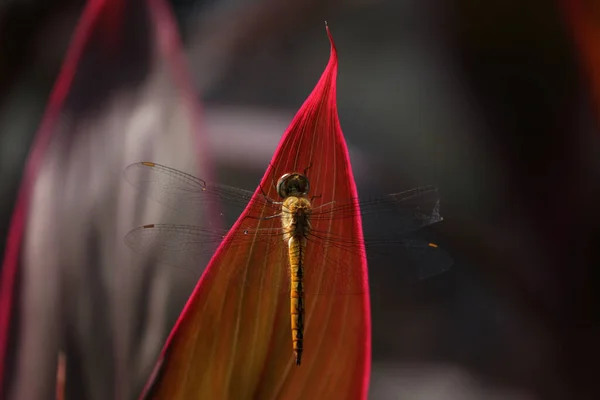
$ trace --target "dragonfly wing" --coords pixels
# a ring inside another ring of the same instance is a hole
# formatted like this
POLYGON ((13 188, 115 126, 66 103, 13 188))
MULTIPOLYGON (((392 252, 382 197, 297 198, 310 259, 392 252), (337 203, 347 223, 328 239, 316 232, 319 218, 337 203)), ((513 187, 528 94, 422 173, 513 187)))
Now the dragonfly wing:
POLYGON ((356 267, 354 260, 359 260, 362 256, 361 245, 365 246, 366 254, 370 266, 398 270, 399 275, 406 276, 407 279, 426 279, 448 271, 455 261, 444 249, 435 244, 423 239, 413 238, 400 238, 393 240, 373 240, 345 239, 338 236, 318 231, 312 231, 308 237, 307 256, 312 262, 307 262, 305 268, 306 292, 320 295, 361 294, 366 286, 363 282, 366 278, 361 269, 356 267))
MULTIPOLYGON (((249 280, 242 278, 247 275, 246 269, 254 266, 245 261, 249 259, 256 259, 259 254, 261 259, 278 258, 280 253, 285 250, 281 228, 271 227, 257 227, 260 222, 252 221, 252 225, 243 225, 228 235, 227 231, 206 229, 197 226, 166 224, 156 224, 141 226, 129 232, 125 238, 126 244, 134 251, 154 258, 157 262, 166 264, 187 270, 199 276, 207 266, 209 261, 222 242, 226 247, 225 251, 234 253, 239 255, 239 260, 224 267, 228 269, 219 272, 227 275, 232 285, 244 285, 249 284, 249 280)), ((286 267, 286 257, 281 257, 275 268, 286 267)), ((279 291, 287 289, 279 284, 270 288, 279 291)), ((265 269, 270 266, 265 263, 265 269)))
POLYGON ((364 201, 356 199, 350 199, 342 201, 336 201, 320 205, 315 203, 312 219, 316 221, 321 220, 333 220, 345 218, 353 218, 360 214, 365 230, 369 230, 373 227, 380 227, 385 226, 389 236, 401 236, 442 220, 440 213, 440 203, 438 189, 434 186, 424 186, 402 192, 364 201))
MULTIPOLYGON (((454 259, 443 249, 437 245, 426 240, 413 239, 403 242, 404 249, 402 251, 406 256, 408 263, 413 269, 419 279, 426 279, 448 271, 454 263, 454 259)), ((376 257, 379 253, 375 249, 373 252, 376 257)), ((399 257, 399 264, 403 258, 399 257)))
MULTIPOLYGON (((250 203, 254 193, 246 190, 225 185, 211 183, 178 170, 151 162, 139 162, 128 166, 124 172, 125 179, 136 188, 155 200, 173 209, 178 209, 187 205, 191 205, 196 208, 203 203, 210 202, 224 203, 237 206, 242 209, 250 203)), ((269 206, 269 202, 265 199, 257 198, 252 202, 256 207, 269 206)))
POLYGON ((129 232, 125 238, 126 244, 133 250, 138 253, 151 256, 158 262, 185 269, 197 274, 201 273, 227 232, 223 231, 213 231, 194 226, 163 224, 153 224, 139 227, 129 232))

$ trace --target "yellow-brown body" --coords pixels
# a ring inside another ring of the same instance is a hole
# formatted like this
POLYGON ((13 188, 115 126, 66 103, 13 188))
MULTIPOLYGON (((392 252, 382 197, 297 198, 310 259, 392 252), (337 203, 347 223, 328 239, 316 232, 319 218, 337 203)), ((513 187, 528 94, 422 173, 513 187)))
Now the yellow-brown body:
POLYGON ((281 219, 284 232, 284 239, 288 247, 289 256, 290 278, 291 323, 293 347, 296 365, 300 365, 303 350, 304 318, 305 311, 304 306, 304 290, 303 277, 305 253, 308 235, 311 229, 310 217, 312 209, 311 204, 309 199, 303 196, 288 196, 283 202, 281 219))

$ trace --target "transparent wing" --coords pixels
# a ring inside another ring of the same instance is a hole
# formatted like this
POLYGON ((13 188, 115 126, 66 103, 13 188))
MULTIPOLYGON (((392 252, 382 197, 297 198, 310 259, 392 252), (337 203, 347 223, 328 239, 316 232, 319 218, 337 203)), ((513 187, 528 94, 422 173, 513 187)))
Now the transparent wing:
MULTIPOLYGON (((149 224, 137 228, 129 232, 125 238, 125 242, 134 252, 153 256, 156 261, 185 269, 195 274, 200 274, 206 266, 207 257, 211 257, 228 234, 226 230, 219 230, 207 229, 196 226, 169 224, 149 224)), ((258 228, 249 226, 241 231, 233 234, 229 238, 227 246, 233 250, 255 243, 275 242, 283 244, 282 229, 278 228, 258 228)), ((232 274, 236 273, 234 269, 232 274)))
POLYGON ((323 204, 314 204, 315 208, 311 218, 316 221, 323 220, 333 220, 361 216, 364 225, 386 226, 394 231, 394 235, 403 235, 443 220, 440 214, 440 203, 438 189, 434 186, 425 186, 364 201, 360 201, 356 198, 335 201, 323 204))
POLYGON ((226 231, 207 230, 196 226, 163 224, 153 224, 142 226, 131 231, 125 236, 125 243, 133 250, 138 253, 151 256, 158 262, 185 269, 197 274, 202 272, 208 259, 214 253, 226 234, 226 231))
MULTIPOLYGON (((128 166, 124 172, 125 179, 136 188, 158 202, 172 209, 178 209, 184 207, 197 207, 203 202, 221 202, 231 205, 237 206, 242 209, 249 204, 253 196, 253 192, 235 187, 208 182, 175 169, 151 162, 140 162, 128 166)), ((273 208, 272 203, 265 198, 256 198, 253 203, 256 208, 273 208)))
MULTIPOLYGON (((437 275, 449 270, 454 262, 445 250, 427 240, 415 238, 412 234, 419 229, 443 220, 440 214, 440 202, 438 190, 435 186, 425 186, 365 201, 354 199, 333 202, 322 206, 317 205, 312 215, 313 227, 308 240, 322 254, 336 254, 336 260, 322 256, 327 264, 326 274, 328 283, 324 289, 336 287, 335 291, 353 293, 361 291, 356 282, 361 282, 361 271, 356 271, 349 267, 348 259, 362 257, 361 247, 364 246, 370 266, 378 266, 408 272, 408 276, 424 279, 437 275), (355 217, 361 215, 364 233, 364 238, 354 237, 345 233, 341 234, 327 228, 326 222, 355 217)), ((310 266, 306 265, 306 275, 310 275, 310 266)))
POLYGON ((369 267, 390 268, 409 278, 426 279, 442 273, 448 271, 455 262, 448 253, 436 244, 426 240, 412 237, 397 237, 393 239, 376 234, 364 239, 344 237, 318 230, 313 230, 309 236, 309 246, 307 246, 307 256, 312 252, 317 253, 313 259, 317 261, 317 265, 305 265, 305 274, 307 278, 314 274, 322 275, 321 284, 318 294, 357 294, 363 291, 365 278, 361 269, 351 266, 356 264, 349 261, 359 259, 363 256, 360 246, 364 246, 369 267))
MULTIPOLYGON (((384 242, 344 239, 317 231, 309 235, 306 250, 307 255, 304 270, 305 292, 312 295, 328 295, 359 294, 364 292, 366 278, 357 263, 349 261, 359 259, 362 255, 359 245, 364 244, 371 263, 382 263, 387 267, 406 270, 422 279, 445 272, 451 267, 453 260, 445 251, 434 244, 423 240, 413 239, 400 239, 384 242)), ((152 256, 158 262, 167 264, 190 271, 199 276, 225 236, 226 232, 199 228, 194 226, 162 224, 154 224, 140 227, 131 231, 126 237, 126 244, 136 252, 152 256)), ((282 235, 282 230, 277 228, 253 228, 249 227, 230 236, 226 245, 228 251, 247 250, 252 242, 258 254, 267 259, 274 253, 280 253, 274 258, 280 262, 264 263, 265 271, 260 272, 267 276, 275 275, 275 270, 288 270, 286 248, 282 235)), ((247 274, 246 268, 254 267, 243 262, 225 265, 223 272, 231 279, 231 283, 238 286, 251 285, 249 280, 243 279, 247 274)), ((266 291, 289 292, 289 283, 287 272, 283 281, 272 281, 271 287, 262 286, 266 291)))

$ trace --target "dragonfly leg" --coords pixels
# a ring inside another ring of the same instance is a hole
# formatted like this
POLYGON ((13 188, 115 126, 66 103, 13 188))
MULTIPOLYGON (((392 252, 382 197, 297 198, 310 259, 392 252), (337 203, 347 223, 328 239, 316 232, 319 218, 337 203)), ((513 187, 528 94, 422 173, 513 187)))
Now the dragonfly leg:
POLYGON ((266 202, 273 204, 277 204, 276 202, 267 196, 267 195, 262 186, 262 184, 259 184, 259 187, 264 198, 266 202))
POLYGON ((275 168, 271 162, 269 162, 269 164, 271 172, 271 180, 272 186, 277 192, 277 186, 274 175, 275 168))
MULTIPOLYGON (((243 219, 265 220, 273 219, 274 218, 281 217, 283 213, 278 213, 273 215, 264 217, 260 217, 249 215, 244 216, 243 219)), ((277 204, 276 202, 275 204, 277 204)))
POLYGON ((279 217, 281 217, 283 213, 278 213, 270 216, 264 217, 261 219, 267 220, 279 217))
POLYGON ((307 172, 312 166, 313 165, 312 160, 309 165, 304 169, 303 174, 304 175, 306 176, 307 172))

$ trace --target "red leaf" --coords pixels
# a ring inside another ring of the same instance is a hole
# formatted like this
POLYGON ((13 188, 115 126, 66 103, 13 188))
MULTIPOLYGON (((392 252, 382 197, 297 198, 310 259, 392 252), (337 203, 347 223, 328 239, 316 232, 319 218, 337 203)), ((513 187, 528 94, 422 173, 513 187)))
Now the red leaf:
MULTIPOLYGON (((271 162, 272 167, 265 174, 250 203, 217 251, 189 300, 164 349, 152 387, 152 397, 164 399, 210 398, 217 399, 254 398, 359 399, 366 398, 370 371, 370 315, 366 259, 363 245, 355 238, 362 238, 361 220, 356 211, 353 217, 334 220, 324 218, 313 222, 314 229, 356 243, 356 257, 342 257, 342 250, 333 245, 321 253, 307 246, 305 283, 306 291, 306 317, 303 360, 300 366, 294 365, 290 324, 290 299, 285 290, 288 280, 285 253, 272 248, 274 242, 256 240, 234 245, 233 238, 242 234, 251 222, 243 217, 259 212, 263 198, 261 186, 270 198, 277 198, 273 182, 285 173, 307 171, 313 194, 319 196, 312 204, 317 207, 340 198, 356 198, 357 194, 347 149, 337 115, 336 97, 337 53, 328 29, 331 45, 330 60, 317 85, 287 129, 271 162), (325 258, 339 261, 355 273, 337 277, 329 269, 336 264, 325 263, 325 258)), ((259 222, 260 230, 281 227, 279 217, 259 222)))

